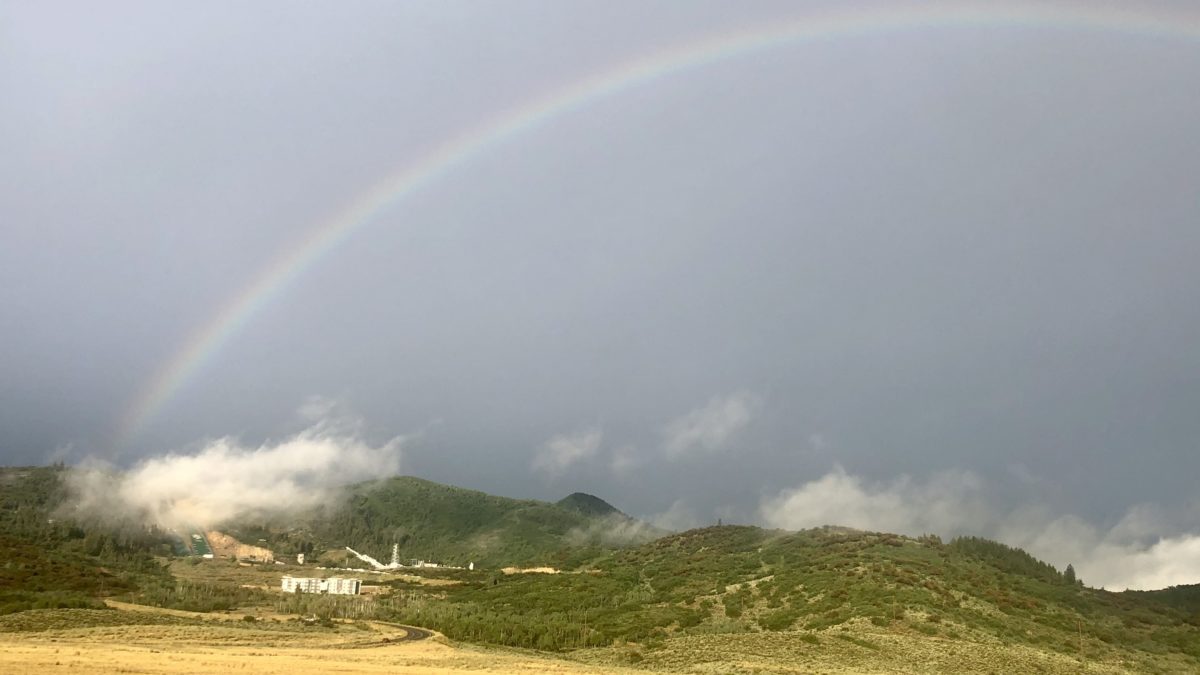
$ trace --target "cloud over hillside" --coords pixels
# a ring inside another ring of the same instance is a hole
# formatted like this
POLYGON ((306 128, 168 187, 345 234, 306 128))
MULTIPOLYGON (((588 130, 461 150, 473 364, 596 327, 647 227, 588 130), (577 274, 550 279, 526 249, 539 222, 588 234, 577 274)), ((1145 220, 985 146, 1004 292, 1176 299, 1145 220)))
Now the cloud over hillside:
POLYGON ((377 446, 362 440, 354 426, 335 421, 322 421, 284 440, 248 447, 232 437, 213 440, 190 452, 173 452, 143 460, 126 472, 116 472, 107 467, 92 465, 73 469, 68 482, 77 510, 88 515, 133 518, 171 528, 211 526, 246 515, 280 513, 310 507, 327 500, 333 489, 341 485, 399 473, 403 436, 377 446))
POLYGON ((766 526, 794 529, 831 525, 915 535, 931 533, 943 536, 981 535, 1021 548, 1061 569, 1071 563, 1087 585, 1114 589, 1153 589, 1196 582, 1200 575, 1200 536, 1184 529, 1185 518, 1176 518, 1158 508, 1145 505, 1131 508, 1120 521, 1105 530, 1071 514, 1055 514, 1041 504, 1006 510, 989 498, 986 481, 969 471, 942 471, 923 481, 906 475, 887 481, 873 483, 836 466, 832 471, 817 479, 762 499, 759 514, 766 526))

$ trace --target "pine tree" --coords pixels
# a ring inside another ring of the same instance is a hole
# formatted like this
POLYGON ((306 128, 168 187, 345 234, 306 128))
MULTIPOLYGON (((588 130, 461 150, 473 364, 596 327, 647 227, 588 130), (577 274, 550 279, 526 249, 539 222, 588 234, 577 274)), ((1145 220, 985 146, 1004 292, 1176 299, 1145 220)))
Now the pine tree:
POLYGON ((1076 574, 1072 564, 1068 564, 1064 572, 1064 578, 1066 582, 1070 585, 1075 585, 1077 582, 1076 574))

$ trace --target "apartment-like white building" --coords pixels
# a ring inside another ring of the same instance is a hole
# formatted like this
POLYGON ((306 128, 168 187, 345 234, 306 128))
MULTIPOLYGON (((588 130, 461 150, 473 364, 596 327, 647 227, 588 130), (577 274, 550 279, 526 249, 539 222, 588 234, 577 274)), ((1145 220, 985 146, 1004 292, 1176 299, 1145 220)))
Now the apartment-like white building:
POLYGON ((317 578, 293 577, 289 575, 282 578, 282 591, 286 593, 320 593, 354 595, 359 594, 361 589, 361 579, 330 577, 325 579, 317 578))
POLYGON ((331 594, 339 594, 356 595, 360 593, 361 585, 361 580, 353 578, 342 578, 332 577, 324 580, 325 586, 324 591, 331 594))

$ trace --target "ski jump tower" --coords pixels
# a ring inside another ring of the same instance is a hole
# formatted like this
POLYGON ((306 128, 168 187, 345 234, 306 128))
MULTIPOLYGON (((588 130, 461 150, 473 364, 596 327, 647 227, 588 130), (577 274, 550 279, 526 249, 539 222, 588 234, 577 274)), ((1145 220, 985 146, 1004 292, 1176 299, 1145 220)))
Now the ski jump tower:
POLYGON ((396 569, 402 566, 399 561, 399 552, 398 543, 393 543, 392 556, 389 564, 385 565, 374 558, 368 555, 360 553, 349 547, 345 547, 347 551, 351 553, 377 570, 396 569))

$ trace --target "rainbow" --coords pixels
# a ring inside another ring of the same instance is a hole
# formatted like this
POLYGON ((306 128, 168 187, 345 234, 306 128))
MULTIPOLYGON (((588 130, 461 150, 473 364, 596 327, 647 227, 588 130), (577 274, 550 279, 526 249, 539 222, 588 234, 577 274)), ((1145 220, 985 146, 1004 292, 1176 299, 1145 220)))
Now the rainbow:
POLYGON ((333 218, 314 227, 290 248, 276 257, 181 346, 144 386, 117 425, 117 446, 124 445, 136 437, 175 395, 265 306, 287 289, 293 281, 388 208, 483 153, 535 129, 560 116, 600 100, 665 77, 752 53, 789 45, 918 30, 983 27, 1103 31, 1154 37, 1200 38, 1200 12, 1147 13, 1146 9, 1076 4, 1033 5, 955 2, 889 3, 877 6, 852 8, 844 5, 830 11, 810 12, 788 21, 711 36, 640 57, 556 89, 448 140, 356 197, 333 218))

